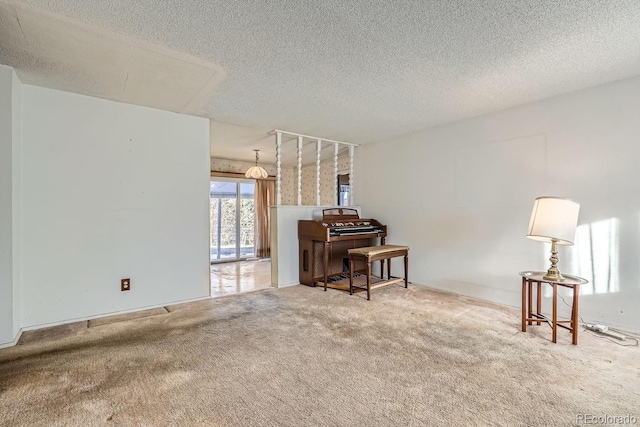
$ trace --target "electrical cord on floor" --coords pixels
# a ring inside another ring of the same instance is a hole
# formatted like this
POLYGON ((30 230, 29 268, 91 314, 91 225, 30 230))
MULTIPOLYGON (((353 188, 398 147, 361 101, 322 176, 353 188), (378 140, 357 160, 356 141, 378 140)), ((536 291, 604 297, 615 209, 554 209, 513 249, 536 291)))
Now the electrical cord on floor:
MULTIPOLYGON (((562 300, 564 304, 571 308, 572 308, 572 306, 566 302, 564 298, 560 295, 558 293, 558 297, 562 300)), ((584 325, 585 323, 581 316, 578 315, 579 318, 581 323, 582 324, 584 325)))
POLYGON ((585 328, 584 331, 589 334, 594 336, 597 338, 605 339, 616 344, 624 347, 633 346, 639 346, 639 342, 637 338, 631 337, 626 337, 626 340, 633 340, 635 344, 622 344, 619 340, 613 339, 609 337, 595 333, 585 328))
POLYGON ((609 328, 609 330, 625 335, 627 337, 632 337, 638 339, 640 339, 640 335, 635 334, 627 331, 622 331, 618 329, 613 328, 609 328))
MULTIPOLYGON (((583 325, 584 331, 598 338, 605 339, 614 343, 618 345, 626 347, 627 346, 639 346, 639 342, 638 337, 628 333, 629 332, 622 332, 613 328, 609 328, 609 330, 620 333, 625 335, 626 339, 632 340, 636 343, 632 344, 621 344, 619 341, 603 335, 600 335, 591 331, 585 327, 586 323, 581 316, 578 316, 582 325, 583 325)), ((567 303, 561 295, 558 295, 564 303, 566 305, 571 308, 572 306, 567 303)))

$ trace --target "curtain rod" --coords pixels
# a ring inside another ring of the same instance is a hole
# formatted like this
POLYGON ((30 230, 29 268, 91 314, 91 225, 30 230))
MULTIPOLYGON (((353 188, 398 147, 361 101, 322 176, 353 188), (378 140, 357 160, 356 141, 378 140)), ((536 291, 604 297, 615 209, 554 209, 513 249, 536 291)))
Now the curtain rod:
MULTIPOLYGON (((244 173, 226 172, 215 171, 211 171, 210 174, 211 177, 232 178, 233 178, 241 179, 249 181, 253 179, 250 178, 246 178, 246 177, 244 173)), ((275 181, 275 176, 269 175, 268 177, 263 179, 264 180, 271 180, 275 181)))
POLYGON ((323 142, 336 143, 345 145, 358 147, 360 144, 351 143, 347 142, 333 140, 320 138, 312 136, 297 133, 276 129, 275 129, 267 133, 271 134, 278 133, 291 135, 293 136, 297 136, 314 140, 319 140, 323 142))

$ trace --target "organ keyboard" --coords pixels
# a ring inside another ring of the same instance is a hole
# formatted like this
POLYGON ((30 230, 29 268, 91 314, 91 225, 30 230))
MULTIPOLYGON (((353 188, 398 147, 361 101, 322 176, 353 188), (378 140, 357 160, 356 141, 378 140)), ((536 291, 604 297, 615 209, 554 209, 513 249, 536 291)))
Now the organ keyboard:
MULTIPOLYGON (((380 238, 380 244, 384 244, 387 233, 387 227, 374 219, 360 219, 357 210, 348 208, 332 208, 323 210, 323 220, 299 220, 298 225, 299 251, 299 263, 300 283, 314 287, 320 280, 326 285, 331 277, 337 276, 348 272, 348 249, 376 245, 375 240, 380 238)), ((365 265, 355 267, 362 269, 365 265)))

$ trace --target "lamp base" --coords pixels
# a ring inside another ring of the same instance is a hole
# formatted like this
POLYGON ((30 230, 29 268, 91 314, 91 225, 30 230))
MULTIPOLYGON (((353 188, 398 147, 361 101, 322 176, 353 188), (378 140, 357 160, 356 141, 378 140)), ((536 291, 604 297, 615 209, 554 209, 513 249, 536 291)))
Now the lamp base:
POLYGON ((549 260, 551 261, 551 265, 547 272, 547 274, 543 276, 543 279, 553 282, 563 282, 565 279, 561 274, 557 267, 558 260, 557 253, 558 255, 557 240, 552 238, 551 252, 552 254, 549 260))
POLYGON ((554 270, 556 271, 551 271, 554 269, 552 268, 551 267, 543 277, 544 280, 547 280, 551 282, 557 282, 555 283, 563 282, 565 279, 557 269, 554 270))

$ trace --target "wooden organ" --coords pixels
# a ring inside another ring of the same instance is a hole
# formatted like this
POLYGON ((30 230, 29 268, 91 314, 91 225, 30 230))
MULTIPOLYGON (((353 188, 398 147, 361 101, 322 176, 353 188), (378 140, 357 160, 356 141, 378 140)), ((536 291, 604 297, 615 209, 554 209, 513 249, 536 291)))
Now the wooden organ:
MULTIPOLYGON (((384 245, 388 227, 373 219, 360 219, 357 210, 348 208, 332 208, 323 210, 323 220, 298 220, 299 255, 299 273, 300 283, 310 286, 322 285, 326 288, 330 279, 334 277, 349 273, 349 260, 348 249, 376 245, 375 239, 381 238, 380 244, 384 245)), ((356 269, 363 269, 367 266, 362 262, 362 265, 356 264, 356 269)))

